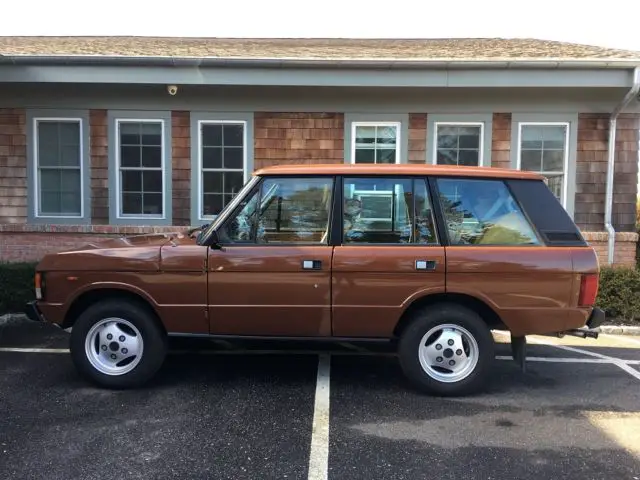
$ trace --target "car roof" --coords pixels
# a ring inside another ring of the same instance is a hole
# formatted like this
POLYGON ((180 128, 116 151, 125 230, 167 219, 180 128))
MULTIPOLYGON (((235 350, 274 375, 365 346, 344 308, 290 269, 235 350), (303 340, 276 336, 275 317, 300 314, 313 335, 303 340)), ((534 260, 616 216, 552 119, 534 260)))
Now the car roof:
POLYGON ((480 167, 445 165, 417 164, 351 164, 338 163, 334 164, 303 164, 277 165, 261 168, 253 173, 257 176, 282 175, 407 175, 428 175, 478 177, 502 178, 543 180, 545 177, 537 173, 512 169, 489 167, 480 167))

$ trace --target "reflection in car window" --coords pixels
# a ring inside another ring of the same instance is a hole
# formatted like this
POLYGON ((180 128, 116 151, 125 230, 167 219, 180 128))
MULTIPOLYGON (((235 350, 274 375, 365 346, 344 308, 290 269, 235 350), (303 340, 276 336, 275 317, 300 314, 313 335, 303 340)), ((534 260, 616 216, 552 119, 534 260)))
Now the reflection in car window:
POLYGON ((437 179, 439 195, 451 244, 456 245, 523 245, 539 243, 537 236, 518 205, 503 182, 496 180, 458 179, 443 179, 437 179))
POLYGON ((289 243, 328 244, 329 222, 332 198, 333 178, 266 178, 256 192, 248 199, 244 201, 238 214, 229 219, 221 230, 219 237, 222 243, 288 244, 289 243))
POLYGON ((344 213, 343 220, 344 244, 366 243, 371 244, 433 244, 437 243, 431 206, 425 180, 405 178, 347 178, 344 182, 344 213))

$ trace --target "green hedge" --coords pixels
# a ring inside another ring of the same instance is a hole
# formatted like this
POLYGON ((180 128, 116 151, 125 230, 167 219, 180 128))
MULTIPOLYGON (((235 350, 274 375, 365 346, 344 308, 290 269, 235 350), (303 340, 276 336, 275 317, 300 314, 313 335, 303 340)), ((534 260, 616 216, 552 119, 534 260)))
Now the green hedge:
POLYGON ((596 304, 606 312, 608 317, 613 317, 619 320, 629 323, 636 323, 640 326, 640 269, 602 266, 601 270, 600 285, 596 304))
POLYGON ((35 263, 0 263, 0 315, 10 312, 15 313, 23 311, 25 303, 34 299, 34 279, 35 263))
MULTIPOLYGON (((597 301, 597 305, 604 309, 608 317, 628 323, 636 323, 640 326, 640 269, 601 267, 601 279, 597 301)), ((9 312, 19 312, 23 311, 25 303, 33 299, 34 295, 33 287, 34 263, 0 263, 0 315, 9 312)))

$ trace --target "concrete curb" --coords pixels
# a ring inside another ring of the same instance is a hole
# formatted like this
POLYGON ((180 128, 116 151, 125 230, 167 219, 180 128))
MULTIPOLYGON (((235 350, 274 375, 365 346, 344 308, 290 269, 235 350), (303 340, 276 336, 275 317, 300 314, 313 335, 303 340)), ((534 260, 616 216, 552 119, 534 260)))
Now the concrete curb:
POLYGON ((599 329, 601 333, 606 334, 627 335, 631 335, 640 336, 640 327, 634 326, 624 326, 606 325, 602 325, 599 329))
MULTIPOLYGON (((640 326, 628 326, 606 325, 602 325, 599 329, 600 333, 606 334, 625 335, 631 335, 640 336, 640 326)), ((18 324, 22 322, 28 322, 30 321, 26 315, 21 313, 17 314, 7 314, 0 316, 0 326, 12 324, 18 324)))

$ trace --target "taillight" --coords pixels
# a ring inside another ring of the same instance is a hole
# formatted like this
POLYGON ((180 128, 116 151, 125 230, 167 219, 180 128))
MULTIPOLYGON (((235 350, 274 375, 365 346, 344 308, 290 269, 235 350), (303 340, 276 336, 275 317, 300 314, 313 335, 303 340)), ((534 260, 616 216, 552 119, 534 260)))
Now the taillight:
POLYGON ((599 274, 583 274, 581 277, 581 281, 579 298, 578 305, 583 306, 589 307, 594 305, 596 300, 597 295, 599 286, 599 274))
POLYGON ((35 272, 34 282, 36 300, 37 298, 39 300, 43 298, 44 282, 43 274, 40 272, 35 272))

